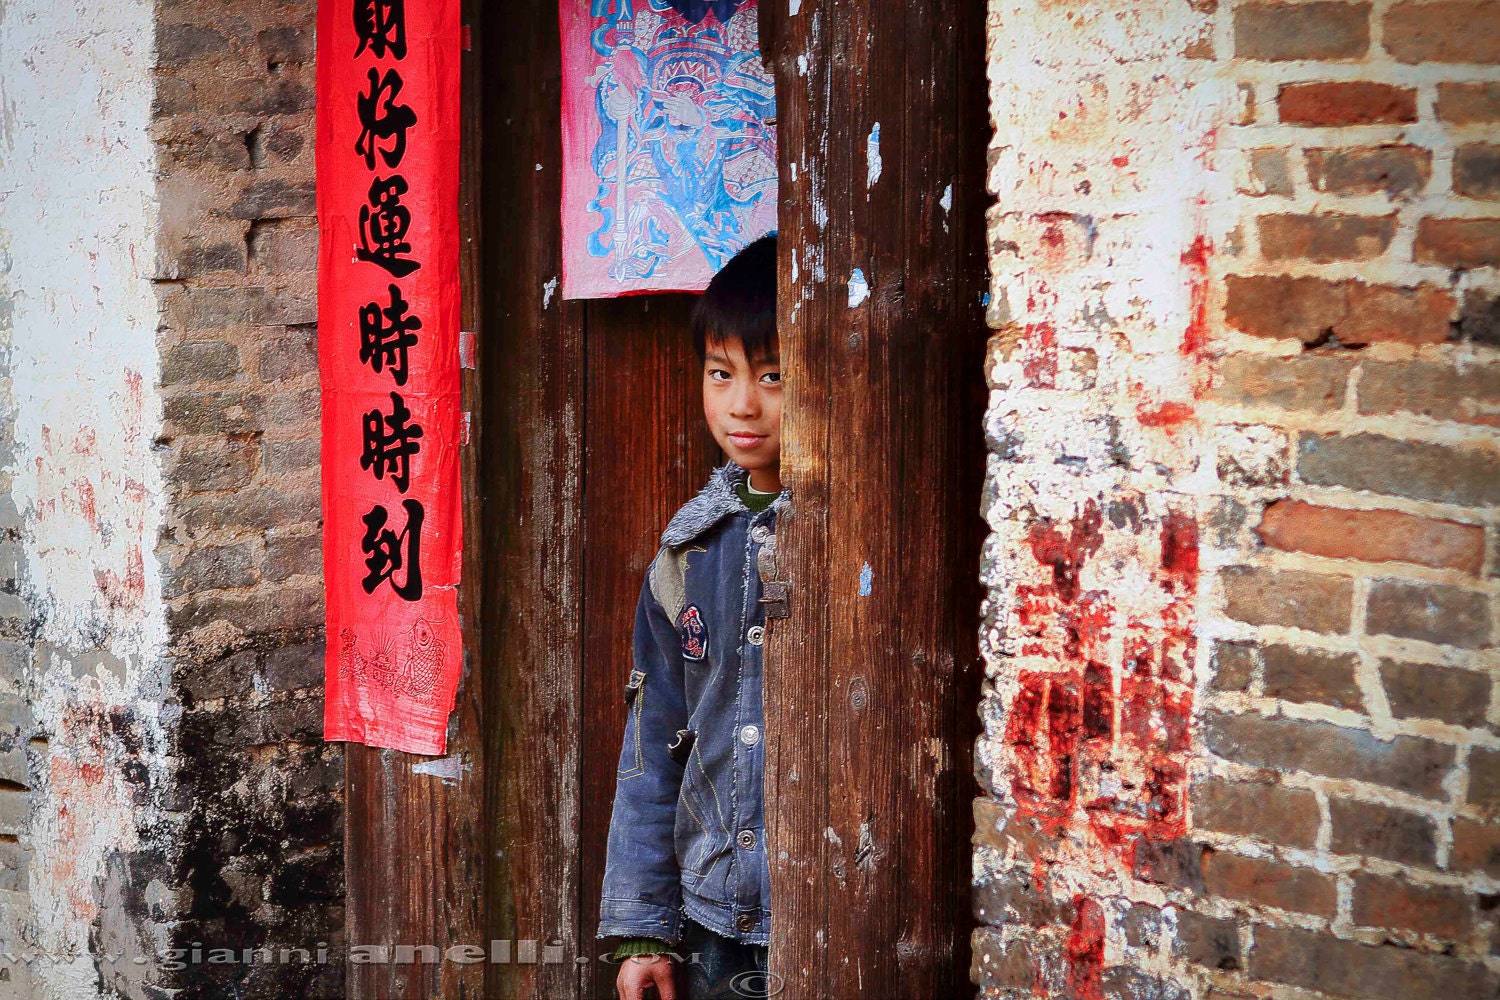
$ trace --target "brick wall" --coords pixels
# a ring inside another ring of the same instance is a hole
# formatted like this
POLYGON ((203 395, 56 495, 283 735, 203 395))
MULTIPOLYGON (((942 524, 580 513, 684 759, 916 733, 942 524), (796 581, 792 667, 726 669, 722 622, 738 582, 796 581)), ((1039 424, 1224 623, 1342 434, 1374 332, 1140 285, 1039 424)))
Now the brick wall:
POLYGON ((1185 2, 1104 7, 992 2, 991 323, 986 630, 981 637, 988 666, 976 803, 974 980, 982 995, 1170 998, 1495 996, 1500 984, 1500 708, 1494 695, 1500 438, 1500 2, 1185 2))
POLYGON ((191 902, 172 938, 180 948, 328 948, 327 963, 200 966, 184 971, 188 984, 212 983, 203 996, 342 996, 342 748, 322 741, 322 598, 316 321, 317 232, 314 205, 314 2, 242 4, 227 0, 175 0, 158 5, 156 92, 151 130, 158 147, 161 227, 156 281, 164 319, 159 337, 165 424, 158 442, 172 499, 160 546, 175 690, 183 706, 178 745, 183 775, 181 878, 191 902))

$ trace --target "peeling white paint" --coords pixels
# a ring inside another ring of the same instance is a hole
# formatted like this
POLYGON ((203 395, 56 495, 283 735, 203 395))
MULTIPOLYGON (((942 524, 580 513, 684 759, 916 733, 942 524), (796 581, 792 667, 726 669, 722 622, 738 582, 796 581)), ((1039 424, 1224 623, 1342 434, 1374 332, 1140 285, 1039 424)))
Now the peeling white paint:
POLYGON ((413 774, 434 776, 440 778, 444 785, 456 785, 463 779, 465 773, 472 770, 472 765, 464 760, 462 755, 455 754, 433 760, 423 761, 412 765, 413 774))
POLYGON ((855 268, 851 273, 848 283, 848 307, 853 308, 859 306, 869 298, 870 290, 866 279, 861 269, 855 268))
POLYGON ((800 13, 801 5, 801 0, 789 0, 789 4, 788 11, 790 16, 796 16, 800 13))
POLYGON ((883 169, 883 164, 880 147, 880 137, 881 125, 877 120, 873 125, 867 138, 866 148, 867 160, 867 189, 871 189, 880 179, 883 169))
MULTIPOLYGON (((31 996, 71 999, 99 995, 90 942, 109 856, 140 847, 136 830, 154 822, 134 801, 124 757, 144 759, 155 785, 169 777, 165 753, 169 709, 161 704, 167 626, 156 550, 166 493, 153 443, 161 424, 157 347, 158 305, 149 270, 156 263, 156 166, 150 124, 155 3, 144 0, 60 4, 46 0, 10 0, 0 11, 0 255, 0 296, 13 306, 12 391, 17 401, 11 490, 21 519, 26 599, 40 618, 34 677, 22 678, 37 727, 49 737, 40 754, 26 846, 32 850, 27 942, 50 958, 29 966, 31 996), (134 733, 117 732, 109 712, 118 706, 134 733)), ((5 950, 24 950, 5 932, 5 950)))
POLYGON ((558 286, 558 277, 553 277, 544 283, 543 289, 544 293, 543 306, 544 311, 550 306, 550 302, 558 286))

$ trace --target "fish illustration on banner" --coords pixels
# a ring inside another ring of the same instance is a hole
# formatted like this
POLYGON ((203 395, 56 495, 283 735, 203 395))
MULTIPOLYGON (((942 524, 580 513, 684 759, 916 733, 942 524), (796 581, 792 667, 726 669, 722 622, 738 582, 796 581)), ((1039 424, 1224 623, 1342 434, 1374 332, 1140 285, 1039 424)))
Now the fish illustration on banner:
POLYGON ((598 298, 657 291, 701 291, 720 267, 742 247, 776 228, 777 176, 774 87, 759 50, 758 0, 560 0, 563 57, 563 293, 565 298, 598 298))

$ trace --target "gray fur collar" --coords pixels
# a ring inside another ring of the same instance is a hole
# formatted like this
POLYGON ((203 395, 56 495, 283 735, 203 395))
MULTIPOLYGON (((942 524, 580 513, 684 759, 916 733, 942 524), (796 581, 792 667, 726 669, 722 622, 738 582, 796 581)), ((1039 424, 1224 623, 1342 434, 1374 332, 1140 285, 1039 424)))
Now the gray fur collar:
MULTIPOLYGON (((747 470, 730 461, 714 470, 707 484, 673 516, 661 537, 661 544, 670 547, 679 546, 700 536, 729 514, 746 510, 735 489, 747 475, 747 470)), ((778 512, 789 498, 789 491, 784 489, 771 506, 778 512)))

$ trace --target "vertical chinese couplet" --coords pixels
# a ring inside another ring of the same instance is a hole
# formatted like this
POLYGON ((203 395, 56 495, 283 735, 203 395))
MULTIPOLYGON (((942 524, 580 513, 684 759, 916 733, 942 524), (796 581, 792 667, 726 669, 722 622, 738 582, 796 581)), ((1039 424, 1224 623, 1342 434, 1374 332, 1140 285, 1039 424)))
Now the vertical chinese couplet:
POLYGON ((563 295, 568 298, 608 297, 654 291, 699 291, 737 250, 775 228, 777 215, 777 172, 774 83, 761 58, 756 0, 559 0, 563 56, 563 295))
POLYGON ((443 754, 462 661, 456 593, 461 568, 458 230, 460 43, 459 0, 321 0, 317 28, 317 197, 320 228, 319 349, 322 395, 322 460, 327 641, 325 737, 426 754, 443 754))

